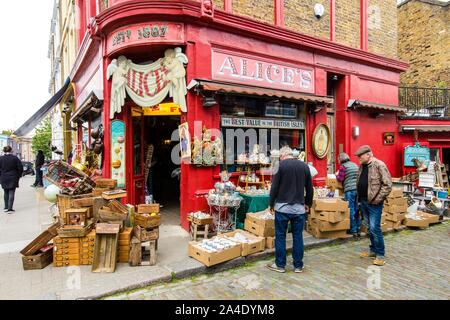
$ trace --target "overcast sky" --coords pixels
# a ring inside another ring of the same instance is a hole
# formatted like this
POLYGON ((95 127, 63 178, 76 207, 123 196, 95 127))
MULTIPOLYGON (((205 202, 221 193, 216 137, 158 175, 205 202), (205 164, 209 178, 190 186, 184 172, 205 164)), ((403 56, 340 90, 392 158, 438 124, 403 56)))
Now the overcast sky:
POLYGON ((43 105, 50 97, 48 90, 50 75, 50 61, 47 57, 49 37, 54 0, 23 0, 19 1, 3 1, 0 16, 1 43, 0 56, 2 75, 0 79, 0 130, 11 129, 17 129, 43 105))

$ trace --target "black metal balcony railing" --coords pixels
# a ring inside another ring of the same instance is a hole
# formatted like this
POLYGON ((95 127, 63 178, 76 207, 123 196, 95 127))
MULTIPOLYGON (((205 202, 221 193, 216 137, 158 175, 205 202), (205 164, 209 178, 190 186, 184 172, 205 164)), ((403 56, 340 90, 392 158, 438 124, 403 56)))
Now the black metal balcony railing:
POLYGON ((413 116, 418 117, 422 116, 427 117, 450 117, 450 89, 432 88, 404 87, 399 87, 399 106, 405 108, 407 116, 413 116))

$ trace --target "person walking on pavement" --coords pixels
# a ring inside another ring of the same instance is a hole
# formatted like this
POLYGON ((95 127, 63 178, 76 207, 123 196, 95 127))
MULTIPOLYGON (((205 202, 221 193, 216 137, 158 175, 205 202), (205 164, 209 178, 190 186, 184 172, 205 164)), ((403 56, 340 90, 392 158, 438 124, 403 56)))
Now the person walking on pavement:
POLYGON ((276 258, 274 263, 267 266, 271 270, 283 273, 286 272, 286 235, 289 221, 291 224, 293 239, 293 248, 292 252, 294 267, 294 272, 299 273, 303 271, 303 258, 304 254, 303 231, 307 213, 312 204, 314 191, 313 192, 312 180, 310 170, 307 164, 293 157, 292 149, 287 146, 280 149, 280 161, 278 169, 273 178, 270 194, 270 212, 275 215, 275 254, 276 258))
POLYGON ((356 238, 360 237, 360 231, 361 221, 359 217, 357 195, 357 186, 356 184, 358 176, 358 166, 354 162, 350 161, 350 158, 348 154, 344 152, 339 154, 338 158, 340 165, 340 167, 336 176, 337 180, 343 184, 344 192, 344 196, 345 200, 349 203, 350 215, 350 223, 351 221, 350 233, 356 238))
POLYGON ((373 264, 380 266, 385 265, 385 248, 382 230, 381 229, 381 219, 384 200, 390 194, 392 187, 392 180, 388 169, 384 163, 374 157, 371 148, 367 145, 363 145, 356 151, 355 155, 358 156, 361 165, 358 172, 357 187, 358 200, 360 203, 365 225, 368 231, 370 240, 370 252, 362 252, 360 256, 374 258, 373 264))
POLYGON ((36 157, 35 164, 36 178, 34 184, 33 183, 32 187, 43 187, 43 173, 41 169, 45 162, 45 158, 44 154, 42 150, 38 150, 37 156, 36 157))
POLYGON ((15 197, 15 189, 19 187, 19 180, 22 176, 23 170, 23 165, 19 158, 11 153, 13 149, 9 146, 5 146, 3 150, 4 154, 0 159, 0 182, 2 187, 4 191, 4 211, 10 214, 14 212, 13 206, 15 197))

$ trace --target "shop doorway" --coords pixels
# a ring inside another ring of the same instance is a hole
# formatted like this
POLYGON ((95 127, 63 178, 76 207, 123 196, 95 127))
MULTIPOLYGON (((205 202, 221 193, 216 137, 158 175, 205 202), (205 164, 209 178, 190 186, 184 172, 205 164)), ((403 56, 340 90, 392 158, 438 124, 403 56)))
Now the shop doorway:
POLYGON ((144 116, 143 125, 144 157, 144 179, 146 194, 150 198, 161 205, 163 210, 165 223, 173 224, 179 224, 180 214, 180 169, 179 165, 175 164, 172 158, 172 152, 178 143, 177 141, 172 141, 172 136, 177 129, 180 123, 180 117, 176 116, 144 116))
POLYGON ((442 162, 445 166, 445 168, 447 172, 447 176, 450 176, 450 148, 442 148, 442 162))

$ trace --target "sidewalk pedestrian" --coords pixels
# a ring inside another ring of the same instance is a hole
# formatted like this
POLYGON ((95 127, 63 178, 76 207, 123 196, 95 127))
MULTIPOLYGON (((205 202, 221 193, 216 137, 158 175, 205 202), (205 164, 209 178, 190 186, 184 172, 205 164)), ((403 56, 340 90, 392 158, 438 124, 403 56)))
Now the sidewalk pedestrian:
POLYGON ((339 154, 338 158, 340 165, 340 167, 336 176, 337 180, 343 184, 344 192, 344 196, 345 200, 349 203, 351 225, 349 233, 356 237, 360 237, 360 229, 361 221, 359 217, 356 184, 358 176, 358 166, 354 162, 350 161, 350 158, 348 154, 343 152, 339 154))
POLYGON ((4 191, 4 212, 10 214, 14 212, 13 206, 15 197, 15 189, 19 187, 19 180, 22 176, 23 171, 23 167, 22 163, 19 158, 11 153, 12 149, 9 145, 3 148, 4 155, 0 157, 0 182, 2 187, 4 191))
POLYGON ((381 218, 384 201, 391 191, 392 187, 392 180, 389 171, 384 163, 374 157, 371 148, 367 145, 363 145, 354 153, 358 157, 361 164, 358 174, 357 186, 358 200, 360 203, 365 225, 368 231, 370 240, 370 252, 365 252, 361 253, 360 257, 368 257, 375 258, 372 264, 380 266, 385 265, 385 248, 383 236, 381 229, 381 218))
POLYGON ((35 181, 33 185, 30 186, 34 187, 43 187, 43 173, 41 169, 45 162, 45 158, 44 154, 42 150, 38 150, 37 157, 36 155, 35 165, 36 177, 35 181))
POLYGON ((273 178, 270 195, 270 212, 275 215, 275 254, 276 258, 274 263, 267 266, 271 270, 284 273, 286 265, 286 235, 289 221, 291 224, 293 239, 293 248, 292 252, 294 267, 294 272, 299 273, 303 271, 303 258, 304 254, 303 231, 306 218, 306 214, 311 206, 314 194, 310 170, 307 164, 293 157, 292 149, 287 146, 280 149, 280 160, 279 167, 273 178))

